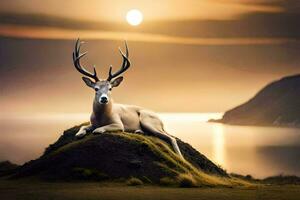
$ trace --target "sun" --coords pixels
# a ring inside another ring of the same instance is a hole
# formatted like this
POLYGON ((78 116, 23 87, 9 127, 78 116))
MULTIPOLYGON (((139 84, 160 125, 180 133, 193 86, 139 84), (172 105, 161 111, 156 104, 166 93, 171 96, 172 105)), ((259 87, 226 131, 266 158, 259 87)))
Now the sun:
POLYGON ((143 15, 140 10, 136 9, 132 9, 128 11, 126 15, 126 19, 129 24, 133 26, 138 26, 143 20, 143 15))

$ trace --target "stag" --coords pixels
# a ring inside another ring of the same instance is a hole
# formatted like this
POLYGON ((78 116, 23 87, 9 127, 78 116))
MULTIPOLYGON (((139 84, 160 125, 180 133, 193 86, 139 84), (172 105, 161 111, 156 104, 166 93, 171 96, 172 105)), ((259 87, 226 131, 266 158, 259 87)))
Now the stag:
POLYGON ((90 118, 90 124, 86 126, 82 126, 76 134, 76 138, 83 138, 87 133, 91 132, 94 134, 101 134, 107 132, 124 131, 144 134, 157 137, 171 145, 176 153, 182 158, 182 155, 178 146, 176 139, 165 131, 162 122, 154 112, 148 110, 137 106, 118 104, 114 103, 111 97, 112 89, 120 85, 123 80, 122 73, 129 69, 130 65, 127 43, 125 41, 125 48, 126 50, 125 55, 119 47, 119 51, 123 59, 123 63, 118 71, 114 72, 112 66, 110 66, 107 79, 99 79, 95 67, 93 67, 93 73, 90 72, 83 67, 80 63, 80 59, 84 57, 87 53, 80 53, 81 44, 83 43, 78 39, 75 45, 75 49, 73 53, 73 60, 75 68, 82 74, 84 75, 82 78, 86 85, 95 91, 95 95, 93 103, 93 111, 90 118))

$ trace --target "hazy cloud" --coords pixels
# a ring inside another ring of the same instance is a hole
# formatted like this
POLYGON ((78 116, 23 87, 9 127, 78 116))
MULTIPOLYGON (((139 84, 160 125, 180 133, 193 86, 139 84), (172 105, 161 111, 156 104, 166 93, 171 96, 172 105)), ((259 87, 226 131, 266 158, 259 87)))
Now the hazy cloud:
POLYGON ((178 37, 166 35, 152 34, 146 33, 122 32, 118 32, 83 30, 68 30, 56 28, 36 27, 14 26, 10 26, 0 25, 0 35, 4 36, 22 38, 45 39, 66 39, 73 40, 78 37, 86 39, 116 40, 122 40, 126 39, 127 41, 146 42, 166 43, 175 44, 202 45, 257 45, 280 44, 292 43, 296 43, 300 42, 296 39, 282 38, 208 38, 186 37, 178 37))

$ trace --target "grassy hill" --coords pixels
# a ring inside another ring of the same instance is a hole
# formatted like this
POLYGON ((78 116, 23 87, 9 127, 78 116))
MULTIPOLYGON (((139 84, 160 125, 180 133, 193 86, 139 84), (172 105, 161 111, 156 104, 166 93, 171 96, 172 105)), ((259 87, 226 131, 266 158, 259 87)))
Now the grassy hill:
POLYGON ((244 185, 249 184, 237 178, 232 178, 222 169, 216 165, 188 144, 177 139, 185 160, 183 160, 175 154, 169 145, 157 138, 138 134, 121 132, 109 133, 98 135, 90 134, 83 139, 78 140, 74 136, 81 126, 77 126, 68 130, 53 144, 49 146, 41 157, 25 164, 14 174, 13 178, 36 177, 46 180, 86 180, 127 182, 129 184, 149 184, 176 185, 185 187, 204 186, 223 186, 244 185))

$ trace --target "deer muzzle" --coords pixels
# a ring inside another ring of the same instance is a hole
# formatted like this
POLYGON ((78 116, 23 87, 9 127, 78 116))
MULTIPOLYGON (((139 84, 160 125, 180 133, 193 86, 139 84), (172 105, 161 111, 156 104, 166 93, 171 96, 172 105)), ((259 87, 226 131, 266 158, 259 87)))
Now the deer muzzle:
POLYGON ((99 103, 102 104, 107 104, 109 100, 108 96, 106 94, 102 94, 99 99, 99 103))

